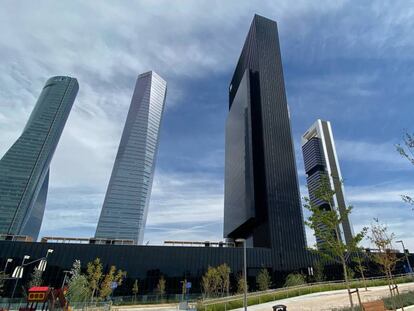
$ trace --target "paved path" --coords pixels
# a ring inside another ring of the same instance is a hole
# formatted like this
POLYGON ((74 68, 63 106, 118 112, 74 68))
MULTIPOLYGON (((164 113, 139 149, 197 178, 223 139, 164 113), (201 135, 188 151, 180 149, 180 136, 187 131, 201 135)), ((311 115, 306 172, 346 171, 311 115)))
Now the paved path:
POLYGON ((157 310, 164 311, 177 311, 177 304, 160 304, 156 305, 138 305, 113 307, 112 310, 119 311, 153 311, 157 310))
MULTIPOLYGON (((272 306, 279 304, 287 305, 287 311, 322 311, 333 310, 336 308, 349 307, 349 298, 346 290, 338 290, 334 291, 316 293, 280 300, 248 307, 248 311, 272 311, 272 306)), ((378 287, 370 287, 367 292, 363 289, 360 289, 361 299, 364 302, 380 299, 380 298, 389 296, 389 290, 387 286, 382 286, 378 287)), ((398 285, 400 292, 414 291, 414 282, 398 285)), ((357 296, 355 295, 354 303, 357 301, 357 296)), ((242 311, 245 309, 241 308, 236 311, 242 311)), ((414 310, 414 309, 403 308, 406 310, 414 310)))

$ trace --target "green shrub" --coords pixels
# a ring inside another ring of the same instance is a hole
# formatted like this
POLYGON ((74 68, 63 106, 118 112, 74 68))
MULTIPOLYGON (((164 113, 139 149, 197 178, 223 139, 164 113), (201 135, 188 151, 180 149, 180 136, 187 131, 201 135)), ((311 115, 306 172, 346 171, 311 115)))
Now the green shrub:
POLYGON ((307 283, 303 274, 296 273, 292 273, 288 275, 285 282, 284 287, 288 287, 302 285, 307 283))

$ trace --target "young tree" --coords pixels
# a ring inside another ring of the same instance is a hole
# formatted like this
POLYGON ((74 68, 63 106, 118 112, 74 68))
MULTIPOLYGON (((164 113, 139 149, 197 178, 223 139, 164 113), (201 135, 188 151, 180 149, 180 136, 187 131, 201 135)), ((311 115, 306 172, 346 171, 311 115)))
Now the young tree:
POLYGON ((392 273, 398 260, 396 253, 393 249, 393 244, 395 237, 394 233, 388 231, 388 227, 384 224, 380 223, 379 219, 374 219, 374 222, 372 223, 369 231, 368 240, 373 244, 377 251, 371 253, 372 259, 379 265, 386 276, 392 278, 392 273))
POLYGON ((114 282, 115 278, 116 267, 115 266, 111 266, 109 271, 105 276, 104 274, 103 279, 100 285, 99 292, 99 297, 104 300, 108 298, 112 292, 112 282, 114 282))
POLYGON ((68 290, 66 295, 68 300, 73 304, 75 302, 85 302, 90 296, 89 285, 86 276, 81 273, 81 264, 79 260, 76 260, 73 265, 71 272, 71 276, 68 282, 68 290))
POLYGON ((326 280, 326 277, 324 273, 324 262, 321 260, 316 260, 313 265, 313 278, 315 282, 322 282, 326 280))
POLYGON ((229 266, 225 263, 217 267, 216 269, 219 280, 217 280, 217 290, 221 295, 223 297, 225 292, 229 296, 230 278, 230 274, 231 270, 229 266))
POLYGON ((164 296, 166 287, 166 281, 164 277, 165 276, 161 276, 158 282, 157 286, 157 290, 158 294, 162 297, 161 298, 164 296))
POLYGON ((248 292, 249 288, 248 289, 248 284, 245 283, 245 281, 244 277, 242 273, 241 272, 238 276, 237 281, 237 293, 240 294, 244 293, 245 287, 246 285, 247 287, 246 291, 248 292))
POLYGON ((187 279, 183 279, 185 280, 181 281, 182 286, 181 287, 182 301, 184 301, 185 295, 186 297, 187 289, 187 279))
POLYGON ((286 278, 285 282, 284 287, 298 286, 301 285, 306 284, 305 276, 303 274, 297 273, 290 273, 286 278))
POLYGON ((127 272, 125 271, 123 271, 119 269, 116 274, 114 280, 117 284, 119 286, 121 286, 123 281, 127 274, 127 272))
POLYGON ((37 269, 37 267, 35 267, 30 277, 30 280, 28 284, 28 288, 34 287, 36 286, 40 286, 43 284, 42 275, 42 271, 37 269))
POLYGON ((267 269, 263 268, 259 273, 256 278, 256 282, 260 291, 264 291, 269 289, 272 283, 271 281, 271 277, 267 269))
POLYGON ((396 253, 393 249, 393 244, 395 237, 394 233, 388 231, 388 227, 384 224, 380 223, 379 219, 374 219, 374 221, 371 225, 369 232, 368 238, 373 245, 376 249, 371 255, 373 261, 377 263, 380 267, 382 271, 386 276, 391 296, 395 307, 396 302, 395 300, 397 296, 399 296, 398 288, 396 284, 392 275, 392 271, 394 270, 396 264, 399 260, 396 253), (396 289, 397 294, 393 293, 396 289))
MULTIPOLYGON (((400 155, 407 159, 410 163, 414 165, 414 133, 412 134, 406 132, 403 138, 403 145, 399 144, 395 146, 400 155)), ((408 195, 402 195, 402 197, 403 201, 410 204, 414 206, 414 198, 408 195)), ((413 208, 414 211, 414 207, 413 208)))
POLYGON ((220 287, 221 279, 219 274, 216 268, 212 267, 209 266, 208 269, 202 278, 202 286, 205 297, 207 297, 216 296, 220 287))
POLYGON ((347 245, 341 238, 339 228, 344 219, 348 218, 353 207, 346 207, 341 214, 337 207, 333 204, 335 192, 331 187, 330 182, 327 176, 321 176, 320 183, 314 194, 318 201, 324 202, 324 209, 319 205, 314 204, 309 198, 304 198, 305 202, 305 207, 310 211, 310 215, 305 223, 313 230, 315 235, 323 242, 318 249, 313 251, 318 253, 321 257, 328 261, 333 261, 341 264, 350 302, 351 308, 354 311, 354 307, 349 279, 349 268, 347 262, 348 256, 357 249, 358 245, 365 235, 367 229, 365 228, 360 232, 355 234, 351 241, 347 245))
POLYGON ((92 302, 96 293, 99 288, 100 282, 102 278, 102 263, 101 263, 99 258, 96 258, 93 262, 89 262, 87 266, 87 278, 91 295, 91 300, 92 302))
POLYGON ((80 260, 75 260, 70 271, 71 279, 74 278, 78 277, 77 276, 81 275, 81 264, 80 260))
POLYGON ((122 270, 118 270, 116 273, 116 268, 115 266, 111 266, 107 274, 103 276, 103 279, 100 285, 99 293, 99 297, 104 300, 108 298, 111 294, 114 289, 112 288, 112 284, 115 282, 118 286, 122 284, 122 281, 125 274, 122 270))
POLYGON ((365 272, 367 269, 364 265, 363 259, 365 255, 365 254, 362 249, 363 248, 358 248, 360 249, 357 249, 356 253, 353 257, 354 262, 357 264, 356 268, 360 275, 363 280, 365 291, 367 291, 367 285, 365 277, 365 272))
POLYGON ((134 294, 134 302, 136 302, 136 297, 139 291, 139 284, 137 278, 134 282, 132 289, 132 293, 134 294))

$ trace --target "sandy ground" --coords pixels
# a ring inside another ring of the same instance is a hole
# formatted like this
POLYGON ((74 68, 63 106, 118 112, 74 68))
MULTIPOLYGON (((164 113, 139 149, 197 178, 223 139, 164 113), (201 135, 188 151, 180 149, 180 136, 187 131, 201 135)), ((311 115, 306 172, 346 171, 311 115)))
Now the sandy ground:
MULTIPOLYGON (((338 290, 334 291, 316 293, 290 298, 248 307, 248 311, 272 311, 272 306, 279 304, 287 305, 287 311, 322 311, 331 310, 335 308, 345 307, 349 306, 349 299, 346 290, 338 290)), ((361 302, 365 302, 379 299, 383 297, 389 296, 389 290, 387 286, 382 286, 378 287, 372 287, 365 291, 365 289, 360 289, 361 302)), ((414 283, 407 283, 398 285, 400 293, 414 290, 414 283)), ((354 302, 357 302, 357 297, 354 293, 354 302)), ((414 310, 414 308, 403 308, 406 310, 414 310)), ((236 311, 242 311, 245 309, 241 308, 236 311)))

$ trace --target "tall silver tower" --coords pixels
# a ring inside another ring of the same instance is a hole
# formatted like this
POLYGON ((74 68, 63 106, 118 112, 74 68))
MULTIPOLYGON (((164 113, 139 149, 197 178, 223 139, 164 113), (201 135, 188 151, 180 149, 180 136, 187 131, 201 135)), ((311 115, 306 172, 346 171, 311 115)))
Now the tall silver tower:
POLYGON ((21 235, 26 235, 36 240, 39 233, 44 213, 47 194, 49 177, 49 168, 51 161, 79 88, 77 80, 69 77, 57 76, 49 79, 44 86, 36 104, 24 129, 22 134, 7 152, 0 161, 0 234, 21 235))
MULTIPOLYGON (((329 180, 331 187, 335 192, 333 205, 338 208, 339 213, 343 213, 346 207, 344 191, 341 174, 330 122, 318 119, 306 132, 302 137, 302 149, 304 158, 305 170, 307 176, 307 180, 309 195, 311 202, 317 205, 320 204, 322 209, 323 202, 314 197, 314 192, 318 188, 322 178, 325 177, 329 180)), ((342 240, 347 243, 352 239, 353 233, 352 227, 349 219, 345 216, 340 228, 342 240)), ((317 244, 320 245, 324 242, 318 237, 316 237, 317 244)))
POLYGON ((114 165, 95 234, 95 238, 120 239, 134 240, 135 243, 142 244, 152 186, 155 164, 155 159, 157 152, 159 140, 159 130, 162 119, 166 95, 167 84, 159 75, 151 71, 138 75, 133 96, 114 165))

